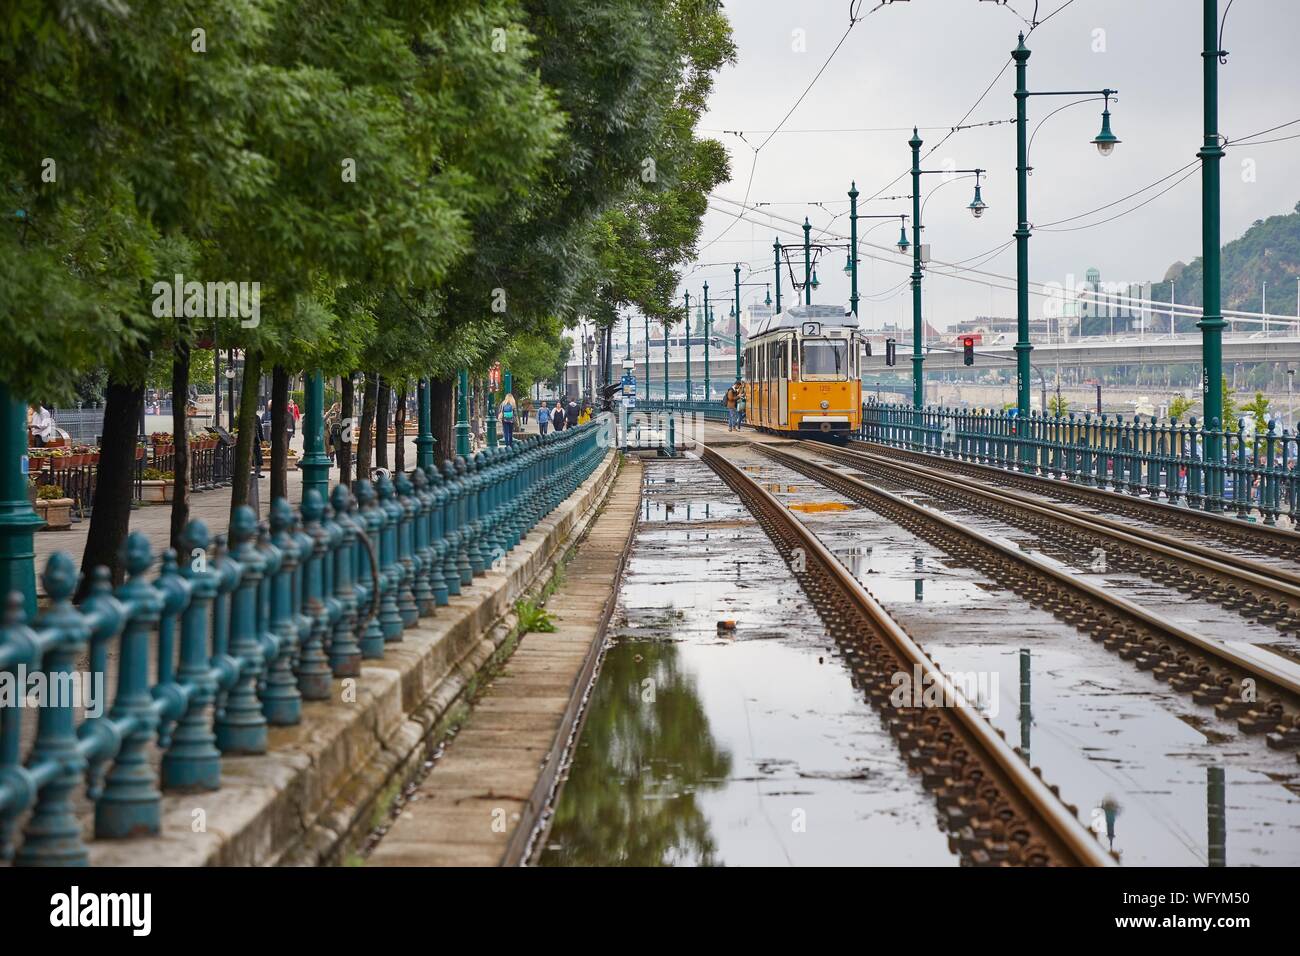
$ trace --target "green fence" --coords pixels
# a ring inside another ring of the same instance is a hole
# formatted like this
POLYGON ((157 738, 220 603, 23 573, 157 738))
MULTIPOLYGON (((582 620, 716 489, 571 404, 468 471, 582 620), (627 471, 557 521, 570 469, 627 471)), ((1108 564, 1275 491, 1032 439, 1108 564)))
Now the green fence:
POLYGON ((1186 423, 1128 420, 1119 415, 1071 414, 1065 417, 1033 415, 1022 421, 1003 412, 869 403, 864 408, 862 438, 885 445, 1055 478, 1213 512, 1227 512, 1245 520, 1261 519, 1272 526, 1282 515, 1293 521, 1300 510, 1300 486, 1296 472, 1297 445, 1295 433, 1271 421, 1262 429, 1251 429, 1243 418, 1234 430, 1200 426, 1194 417, 1186 423))

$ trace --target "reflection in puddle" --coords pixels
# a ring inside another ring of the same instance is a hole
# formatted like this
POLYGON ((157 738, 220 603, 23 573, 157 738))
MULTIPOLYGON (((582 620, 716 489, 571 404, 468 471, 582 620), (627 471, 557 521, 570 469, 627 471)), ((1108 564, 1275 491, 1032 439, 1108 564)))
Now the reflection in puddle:
MULTIPOLYGON (((549 865, 956 865, 932 803, 909 771, 878 716, 862 698, 815 614, 763 532, 750 520, 706 530, 641 522, 636 533, 611 631, 615 641, 606 653, 539 863, 549 865)), ((735 505, 735 498, 712 499, 710 512, 735 505)), ((673 515, 685 513, 685 495, 677 492, 673 515)), ((679 489, 696 478, 679 469, 679 489)))
POLYGON ((787 507, 792 510, 808 514, 846 511, 853 510, 855 506, 844 502, 832 501, 825 502, 804 502, 788 503, 787 507))
POLYGON ((1025 649, 994 645, 930 645, 930 650, 948 673, 992 673, 1001 698, 987 716, 1042 769, 1044 778, 1060 786, 1062 798, 1080 807, 1080 819, 1120 854, 1124 865, 1222 866, 1255 864, 1293 866, 1300 864, 1300 799, 1272 773, 1222 763, 1219 745, 1188 724, 1172 718, 1147 695, 1135 695, 1112 673, 1093 667, 1071 651, 1048 648, 1025 649))

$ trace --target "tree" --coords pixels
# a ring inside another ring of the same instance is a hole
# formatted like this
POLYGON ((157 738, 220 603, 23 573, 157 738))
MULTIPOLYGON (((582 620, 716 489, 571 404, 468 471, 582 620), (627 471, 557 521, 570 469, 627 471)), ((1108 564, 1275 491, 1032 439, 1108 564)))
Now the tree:
POLYGON ((1181 394, 1171 397, 1168 408, 1168 414, 1171 420, 1176 420, 1184 418, 1195 405, 1194 401, 1181 394))
POLYGON ((1054 394, 1049 397, 1048 406, 1050 414, 1055 417, 1064 417, 1066 414, 1070 405, 1069 401, 1059 394, 1054 394))
MULTIPOLYGON (((1223 421, 1219 424, 1226 430, 1235 430, 1239 413, 1239 409, 1235 397, 1235 390, 1230 388, 1226 375, 1221 378, 1223 398, 1223 421)), ((1213 423, 1204 423, 1208 426, 1213 423)))
POLYGON ((1262 391, 1256 391, 1252 401, 1241 406, 1240 413, 1244 415, 1248 414, 1252 416, 1254 424, 1257 430, 1262 431, 1266 429, 1270 399, 1266 397, 1262 391))

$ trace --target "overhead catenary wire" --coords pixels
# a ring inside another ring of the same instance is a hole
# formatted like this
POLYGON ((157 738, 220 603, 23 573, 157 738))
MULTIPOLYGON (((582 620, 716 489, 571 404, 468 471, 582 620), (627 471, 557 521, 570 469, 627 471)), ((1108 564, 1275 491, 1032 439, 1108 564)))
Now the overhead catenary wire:
MULTIPOLYGON (((957 263, 930 259, 926 269, 934 275, 973 283, 1006 291, 1017 291, 1014 277, 963 267, 957 263), (946 272, 934 269, 935 264, 959 270, 955 272, 946 272), (961 273, 972 273, 989 279, 977 279, 961 273)), ((1070 295, 1151 307, 1150 312, 1200 317, 1204 312, 1200 307, 1180 304, 1172 305, 1166 301, 1087 290, 1069 290, 1070 295)), ((897 249, 866 242, 860 239, 858 244, 879 251, 890 258, 869 255, 865 256, 890 265, 911 266, 911 259, 901 260, 897 249)), ((1041 298, 1059 298, 1068 293, 1059 284, 1036 282, 1032 280, 1028 284, 1029 295, 1041 298)), ((1280 314, 1268 314, 1226 309, 1221 311, 1222 315, 1242 320, 1249 319, 1295 321, 1295 316, 1280 314)), ((800 233, 792 229, 764 223, 746 217, 746 220, 801 239, 801 224, 772 213, 756 211, 760 214, 799 225, 800 233)), ((737 205, 736 200, 728 200, 723 197, 712 197, 737 205)), ((847 240, 844 236, 832 234, 836 239, 847 240)))

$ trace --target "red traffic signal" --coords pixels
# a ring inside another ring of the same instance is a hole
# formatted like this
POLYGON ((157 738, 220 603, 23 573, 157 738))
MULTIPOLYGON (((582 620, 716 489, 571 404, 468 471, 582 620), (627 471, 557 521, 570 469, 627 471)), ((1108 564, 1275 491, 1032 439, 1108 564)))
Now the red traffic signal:
POLYGON ((974 361, 974 351, 975 339, 971 336, 967 336, 963 338, 964 358, 964 365, 969 366, 973 365, 974 361))

